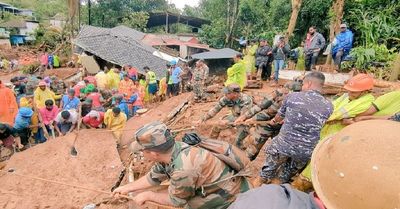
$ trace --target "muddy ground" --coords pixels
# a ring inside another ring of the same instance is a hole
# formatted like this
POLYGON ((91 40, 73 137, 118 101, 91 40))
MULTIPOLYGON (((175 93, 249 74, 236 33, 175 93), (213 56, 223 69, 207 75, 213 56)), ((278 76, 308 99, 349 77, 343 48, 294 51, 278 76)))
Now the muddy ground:
POLYGON ((0 188, 0 208, 8 209, 21 208, 61 208, 65 209, 80 208, 87 204, 97 202, 110 195, 104 193, 96 192, 74 187, 73 185, 109 192, 111 188, 117 180, 120 172, 123 168, 121 161, 116 148, 115 141, 110 133, 106 133, 96 134, 87 130, 82 130, 77 141, 75 146, 78 152, 76 158, 70 155, 71 148, 75 135, 71 134, 67 136, 57 138, 42 144, 37 145, 25 151, 15 154, 7 163, 6 167, 1 171, 0 176, 1 187, 0 188), (61 182, 62 184, 44 181, 36 178, 45 179, 49 181, 54 181, 61 182), (11 173, 7 172, 11 169, 15 171, 11 173))

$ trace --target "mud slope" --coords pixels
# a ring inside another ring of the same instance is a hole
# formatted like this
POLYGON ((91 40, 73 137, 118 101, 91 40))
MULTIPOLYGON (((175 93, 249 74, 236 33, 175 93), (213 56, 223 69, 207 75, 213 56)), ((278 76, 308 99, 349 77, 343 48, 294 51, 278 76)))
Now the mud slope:
POLYGON ((29 149, 23 152, 15 154, 7 163, 5 171, 11 168, 15 169, 15 174, 10 173, 0 172, 0 208, 10 209, 19 208, 23 209, 34 208, 53 208, 58 209, 80 208, 89 203, 98 202, 108 195, 67 186, 44 182, 26 177, 16 176, 19 174, 37 177, 91 188, 99 190, 109 191, 117 179, 122 166, 116 147, 115 142, 110 133, 105 133, 97 134, 83 129, 76 144, 76 148, 78 152, 78 156, 73 158, 70 154, 70 150, 72 142, 75 138, 75 134, 70 135, 52 140, 29 149))

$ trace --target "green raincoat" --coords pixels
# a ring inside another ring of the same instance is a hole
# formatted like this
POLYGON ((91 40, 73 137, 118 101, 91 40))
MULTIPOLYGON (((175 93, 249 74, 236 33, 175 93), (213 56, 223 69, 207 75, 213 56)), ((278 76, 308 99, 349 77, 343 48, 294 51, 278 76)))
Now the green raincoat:
POLYGON ((235 63, 232 67, 228 68, 227 73, 227 79, 225 83, 225 86, 227 86, 230 84, 234 83, 238 84, 241 88, 242 90, 245 86, 247 81, 246 68, 246 62, 243 60, 238 61, 240 62, 235 63))

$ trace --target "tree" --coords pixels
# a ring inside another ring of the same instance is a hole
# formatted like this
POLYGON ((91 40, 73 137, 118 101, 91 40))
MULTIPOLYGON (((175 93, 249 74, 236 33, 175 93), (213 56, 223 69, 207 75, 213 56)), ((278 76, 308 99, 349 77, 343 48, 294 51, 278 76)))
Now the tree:
POLYGON ((292 5, 292 11, 286 35, 287 40, 288 39, 293 35, 293 31, 294 31, 297 20, 297 18, 299 13, 300 7, 301 9, 302 0, 293 0, 291 1, 292 5))
POLYGON ((149 18, 149 14, 146 12, 133 12, 126 17, 122 18, 122 25, 142 31, 145 31, 147 23, 149 18))
MULTIPOLYGON (((330 23, 329 32, 330 30, 329 37, 330 43, 332 43, 334 39, 336 34, 338 33, 340 29, 340 25, 342 21, 344 9, 345 0, 335 0, 332 5, 331 11, 330 14, 330 23)), ((327 65, 332 64, 333 64, 332 59, 332 55, 330 52, 327 57, 326 63, 327 65)), ((331 65, 331 69, 333 66, 334 65, 331 65)))

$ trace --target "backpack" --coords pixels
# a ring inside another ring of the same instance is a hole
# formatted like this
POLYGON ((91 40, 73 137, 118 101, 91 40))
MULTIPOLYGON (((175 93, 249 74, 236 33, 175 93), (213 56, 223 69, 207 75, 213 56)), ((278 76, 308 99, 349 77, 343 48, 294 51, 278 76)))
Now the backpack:
POLYGON ((246 154, 242 150, 231 144, 225 141, 216 140, 212 139, 208 139, 201 137, 196 133, 192 132, 193 133, 185 133, 182 139, 183 142, 192 146, 196 146, 207 150, 214 154, 217 158, 224 162, 227 165, 233 169, 234 171, 239 172, 245 169, 250 162, 250 161, 246 154))

